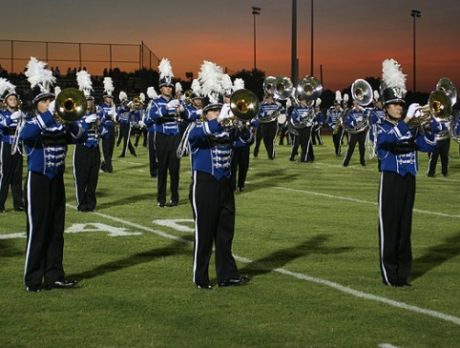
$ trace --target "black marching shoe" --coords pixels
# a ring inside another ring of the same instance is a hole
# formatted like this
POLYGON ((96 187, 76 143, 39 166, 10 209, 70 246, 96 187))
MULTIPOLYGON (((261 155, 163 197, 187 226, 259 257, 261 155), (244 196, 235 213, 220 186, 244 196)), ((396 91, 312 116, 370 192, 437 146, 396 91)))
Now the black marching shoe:
POLYGON ((244 284, 248 283, 250 279, 246 276, 244 275, 236 278, 230 278, 225 280, 218 283, 219 287, 236 286, 244 285, 244 284))
POLYGON ((202 284, 198 283, 195 284, 198 289, 210 290, 212 289, 212 285, 209 283, 202 284))
POLYGON ((78 282, 75 280, 69 280, 63 279, 65 280, 58 280, 51 283, 45 286, 46 291, 47 290, 58 289, 68 289, 75 288, 78 282))
POLYGON ((18 211, 24 211, 25 208, 24 205, 19 205, 13 208, 15 209, 13 210, 18 211))
POLYGON ((25 289, 28 293, 29 292, 35 293, 40 292, 41 288, 38 286, 39 287, 33 286, 26 286, 25 289))
POLYGON ((170 202, 168 206, 170 207, 174 207, 178 205, 178 202, 176 201, 170 201, 170 202))
POLYGON ((157 206, 161 208, 164 208, 165 207, 165 203, 159 202, 157 202, 157 206))

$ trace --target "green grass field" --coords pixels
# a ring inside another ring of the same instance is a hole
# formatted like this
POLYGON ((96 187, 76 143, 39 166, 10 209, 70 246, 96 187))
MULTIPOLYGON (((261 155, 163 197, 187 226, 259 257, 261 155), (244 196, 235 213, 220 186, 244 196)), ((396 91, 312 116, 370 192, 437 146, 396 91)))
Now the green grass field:
MULTIPOLYGON (((68 277, 82 280, 78 289, 45 291, 35 294, 24 291, 22 282, 25 238, 0 239, 0 347, 256 347, 378 347, 386 343, 398 347, 460 347, 460 216, 459 212, 460 162, 457 143, 452 142, 449 177, 426 178, 427 156, 421 152, 412 237, 414 258, 412 288, 390 288, 383 285, 379 273, 376 199, 379 179, 376 160, 368 160, 366 168, 359 165, 357 148, 348 169, 341 166, 342 158, 334 157, 331 137, 325 136, 325 145, 315 147, 316 162, 309 164, 288 161, 290 147, 278 147, 276 161, 268 161, 263 144, 259 158, 251 160, 246 192, 236 194, 237 210, 234 250, 241 272, 253 278, 246 287, 214 288, 210 291, 196 289, 192 282, 192 211, 188 199, 190 176, 189 158, 182 158, 179 207, 163 209, 156 207, 156 181, 150 179, 145 148, 138 148, 139 157, 117 158, 120 148, 115 149, 113 174, 100 173, 97 212, 81 214, 75 210, 74 185, 70 161, 73 148, 69 149, 66 183, 68 206, 67 210, 64 263, 68 277), (87 232, 71 233, 83 229, 87 232)), ((13 211, 10 196, 7 202, 7 213, 0 215, 0 236, 25 231, 25 215, 13 211)), ((216 281, 212 264, 211 276, 216 281)))

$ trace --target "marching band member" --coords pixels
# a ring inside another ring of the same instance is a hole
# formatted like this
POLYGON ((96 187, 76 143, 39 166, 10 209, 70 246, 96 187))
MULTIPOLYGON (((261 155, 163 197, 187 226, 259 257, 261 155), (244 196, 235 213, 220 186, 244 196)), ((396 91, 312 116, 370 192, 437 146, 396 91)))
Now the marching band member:
POLYGON ((235 127, 228 129, 222 125, 230 115, 228 105, 224 109, 220 100, 222 68, 211 62, 206 61, 202 64, 199 78, 202 84, 203 94, 208 95, 209 103, 203 108, 204 121, 197 123, 195 127, 191 129, 188 139, 190 144, 193 175, 190 195, 195 223, 195 232, 193 281, 199 289, 212 289, 208 272, 213 243, 215 243, 216 266, 217 280, 219 286, 232 286, 245 284, 249 281, 248 277, 239 275, 235 260, 232 254, 232 242, 234 234, 235 220, 235 204, 234 195, 230 182, 230 174, 232 151, 234 147, 245 146, 251 140, 252 134, 247 128, 240 131, 235 127))
POLYGON ((193 79, 191 86, 191 90, 190 101, 187 105, 186 103, 185 112, 185 118, 190 122, 194 122, 198 120, 202 116, 203 108, 203 100, 201 94, 201 87, 199 82, 197 79, 193 79))
MULTIPOLYGON (((385 118, 385 112, 383 109, 383 104, 378 91, 374 90, 373 92, 374 100, 374 107, 369 112, 369 117, 368 115, 369 123, 369 130, 368 134, 369 138, 369 142, 371 145, 369 151, 371 151, 370 155, 372 159, 376 154, 376 150, 377 130, 378 126, 382 124, 385 118)), ((380 172, 380 159, 378 159, 378 168, 380 172)))
MULTIPOLYGON (((231 165, 231 182, 232 190, 240 192, 244 191, 247 174, 249 168, 250 156, 250 145, 253 143, 251 142, 246 145, 248 146, 236 147, 233 149, 233 153, 231 165)), ((240 78, 236 78, 234 82, 233 87, 233 92, 239 90, 244 89, 245 85, 244 80, 240 78)), ((249 126, 249 129, 252 133, 255 123, 258 121, 254 118, 249 126)), ((228 103, 230 103, 230 98, 228 98, 228 103)), ((224 100, 225 103, 225 97, 224 100)))
POLYGON ((406 117, 402 115, 406 90, 405 85, 405 76, 400 69, 400 65, 394 59, 388 59, 383 62, 383 76, 381 90, 385 113, 385 121, 378 126, 377 141, 377 150, 381 163, 381 175, 379 191, 379 223, 380 263, 381 273, 384 284, 391 286, 406 286, 410 275, 412 259, 411 242, 411 234, 412 214, 415 195, 415 177, 418 171, 417 156, 417 151, 431 152, 437 144, 433 133, 438 131, 439 123, 433 120, 430 125, 432 131, 424 133, 418 128, 409 128, 408 123, 416 115, 418 104, 410 105, 406 117))
POLYGON ((343 145, 343 139, 345 138, 348 146, 349 142, 349 136, 348 132, 345 131, 345 127, 344 122, 347 114, 349 110, 349 95, 346 93, 344 93, 342 103, 342 107, 343 111, 341 117, 341 123, 343 128, 342 133, 342 137, 340 143, 340 145, 343 145))
POLYGON ((298 133, 295 138, 290 157, 290 161, 294 161, 297 154, 299 145, 301 146, 301 155, 300 162, 313 162, 315 157, 313 152, 313 148, 311 145, 311 132, 313 120, 315 113, 313 105, 309 105, 306 99, 300 100, 298 105, 294 106, 289 110, 290 114, 290 121, 292 126, 298 133))
POLYGON ((157 177, 158 170, 158 166, 156 154, 155 143, 155 131, 156 123, 152 120, 148 121, 147 119, 152 106, 154 100, 158 98, 158 95, 153 86, 147 88, 147 95, 150 99, 145 113, 142 122, 143 126, 148 130, 147 139, 148 137, 148 147, 149 163, 150 175, 153 179, 157 177))
POLYGON ((349 136, 349 144, 347 152, 343 162, 343 166, 346 167, 348 166, 353 153, 356 144, 358 141, 359 148, 360 162, 362 166, 366 166, 365 159, 365 144, 368 127, 367 119, 364 108, 360 106, 357 100, 353 100, 353 108, 349 110, 346 114, 344 122, 345 129, 349 136))
POLYGON ((315 105, 315 117, 313 121, 312 136, 312 144, 315 145, 323 145, 323 142, 321 134, 321 129, 323 125, 324 121, 324 117, 320 107, 321 103, 321 99, 317 97, 315 105))
POLYGON ((113 173, 112 159, 115 142, 115 137, 114 122, 116 115, 116 111, 112 94, 114 90, 113 82, 110 77, 105 77, 103 81, 104 87, 103 103, 97 107, 97 114, 102 123, 102 133, 101 131, 103 155, 104 159, 101 165, 101 168, 104 172, 113 173))
POLYGON ((73 172, 75 181, 76 189, 77 210, 83 212, 95 211, 96 205, 96 191, 98 180, 101 158, 99 146, 99 129, 100 121, 99 116, 96 115, 95 100, 91 93, 93 88, 90 74, 86 70, 82 70, 76 73, 79 88, 85 95, 87 102, 87 110, 86 114, 80 121, 82 127, 87 128, 88 135, 85 142, 76 144, 73 157, 73 172))
POLYGON ((437 162, 439 156, 441 161, 441 172, 444 177, 447 177, 448 173, 448 167, 450 144, 450 137, 449 133, 450 125, 450 120, 444 120, 440 121, 442 128, 441 132, 437 133, 436 136, 437 147, 430 153, 429 158, 429 162, 427 176, 430 177, 434 177, 435 175, 437 162))
POLYGON ((330 107, 327 113, 327 122, 332 131, 332 134, 335 151, 335 156, 340 156, 341 150, 341 142, 343 129, 342 124, 342 116, 343 110, 341 107, 342 96, 340 91, 336 91, 336 95, 334 105, 330 107))
POLYGON ((120 91, 119 95, 120 105, 116 110, 116 120, 119 125, 119 129, 120 133, 119 137, 117 141, 117 147, 123 139, 123 146, 122 151, 119 157, 125 157, 127 147, 132 156, 136 156, 136 153, 134 147, 131 142, 130 136, 133 125, 133 114, 129 102, 126 92, 120 91))
POLYGON ((17 143, 17 130, 19 126, 19 122, 23 116, 18 104, 19 100, 18 95, 15 90, 15 86, 4 78, 0 78, 0 97, 3 96, 4 104, 4 109, 0 111, 0 213, 5 212, 5 202, 7 198, 8 192, 10 185, 13 198, 13 206, 16 211, 24 211, 22 184, 23 172, 23 161, 21 153, 14 148, 17 143))
POLYGON ((25 153, 28 157, 28 175, 26 187, 27 223, 27 243, 24 280, 26 290, 30 292, 36 292, 40 291, 43 279, 45 289, 61 288, 65 289, 75 287, 76 281, 66 280, 63 266, 63 259, 65 212, 65 188, 63 179, 66 151, 68 142, 80 142, 86 140, 87 133, 79 122, 60 123, 54 118, 54 94, 49 92, 50 86, 56 80, 51 71, 45 68, 45 63, 39 61, 32 57, 28 64, 25 74, 31 84, 32 89, 38 85, 39 89, 33 100, 35 114, 30 120, 26 121, 19 135, 24 144, 25 153))
MULTIPOLYGON (((259 123, 258 132, 257 136, 259 136, 259 132, 263 140, 269 159, 272 160, 274 159, 276 154, 275 147, 276 141, 276 137, 278 130, 278 116, 285 111, 282 105, 274 100, 273 94, 266 93, 264 97, 264 101, 261 103, 259 113, 257 116, 259 123)), ((256 153, 256 149, 254 149, 254 153, 256 153)), ((260 140, 258 140, 258 141, 260 145, 260 140)))
POLYGON ((135 138, 134 147, 138 147, 139 140, 142 134, 143 136, 143 146, 146 147, 147 143, 147 130, 144 123, 143 123, 145 112, 145 99, 146 99, 145 95, 142 91, 139 95, 141 106, 135 109, 134 121, 133 126, 134 124, 134 134, 135 138))
POLYGON ((180 160, 175 154, 181 139, 178 116, 180 105, 180 100, 172 98, 173 84, 172 82, 173 74, 169 59, 163 58, 159 65, 160 79, 159 86, 161 95, 152 102, 148 117, 145 122, 149 127, 155 122, 155 146, 158 159, 157 201, 158 207, 165 207, 166 203, 166 191, 167 175, 169 170, 171 185, 170 183, 171 192, 170 207, 177 206, 179 201, 179 182, 180 160))

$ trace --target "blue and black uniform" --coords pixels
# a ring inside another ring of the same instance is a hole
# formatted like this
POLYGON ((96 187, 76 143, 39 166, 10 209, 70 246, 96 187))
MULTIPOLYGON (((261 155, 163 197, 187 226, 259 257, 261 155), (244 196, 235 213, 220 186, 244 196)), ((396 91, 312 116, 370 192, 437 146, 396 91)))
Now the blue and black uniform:
POLYGON ((321 110, 319 110, 316 114, 314 120, 313 119, 312 138, 312 144, 315 145, 323 145, 323 142, 321 134, 321 129, 324 123, 324 116, 321 110))
POLYGON ((128 148, 130 153, 134 156, 136 156, 136 153, 134 147, 131 142, 130 136, 135 123, 134 120, 135 114, 130 109, 127 105, 120 105, 116 110, 116 120, 119 125, 119 129, 120 131, 119 136, 117 142, 118 147, 123 139, 123 145, 121 153, 119 157, 125 157, 126 149, 128 148))
POLYGON ((113 172, 112 160, 115 142, 115 127, 114 120, 115 116, 114 106, 103 103, 97 107, 97 114, 101 120, 102 130, 101 134, 103 155, 104 159, 101 165, 101 169, 105 172, 113 172))
POLYGON ((298 133, 295 137, 291 152, 290 160, 293 161, 298 153, 298 148, 300 144, 301 147, 301 155, 300 162, 313 162, 315 158, 311 141, 311 132, 313 123, 314 113, 314 108, 311 106, 295 106, 289 109, 290 120, 289 121, 294 129, 298 133))
POLYGON ((365 166, 365 144, 368 127, 366 111, 362 107, 350 109, 346 114, 345 118, 344 123, 345 128, 349 134, 349 144, 347 152, 343 162, 343 166, 348 166, 353 153, 357 142, 359 146, 359 151, 360 161, 361 165, 365 166))
MULTIPOLYGON (((433 132, 424 134, 418 129, 410 129, 404 121, 394 121, 387 118, 377 129, 377 153, 381 163, 381 174, 378 201, 379 211, 379 225, 380 265, 383 282, 388 285, 399 286, 407 284, 411 269, 412 258, 411 243, 411 236, 412 214, 415 196, 415 177, 418 170, 417 151, 430 152, 437 146, 433 132)), ((437 123, 432 123, 432 131, 438 131, 437 123)))
POLYGON ((67 147, 68 143, 86 141, 87 131, 80 123, 74 122, 67 124, 57 123, 50 112, 46 111, 26 121, 20 133, 20 139, 24 144, 24 150, 28 160, 28 176, 26 185, 27 227, 27 243, 24 278, 25 287, 33 289, 39 289, 44 278, 45 287, 55 282, 64 280, 63 257, 65 212, 66 201, 63 177, 67 147))
POLYGON ((21 153, 18 151, 12 154, 13 147, 16 141, 15 135, 18 127, 18 119, 11 119, 12 112, 8 109, 0 111, 0 212, 5 211, 5 204, 10 186, 13 199, 13 206, 15 210, 23 210, 24 208, 22 187, 23 171, 23 159, 21 153))
POLYGON ((284 112, 284 108, 280 103, 274 102, 264 102, 260 104, 260 108, 257 116, 259 123, 258 129, 257 129, 255 145, 254 150, 254 157, 258 156, 259 149, 262 138, 268 155, 268 158, 273 160, 276 155, 275 147, 276 137, 278 130, 278 124, 277 119, 280 114, 284 112))
POLYGON ((343 133, 342 121, 343 109, 336 109, 336 107, 330 107, 327 113, 327 122, 332 132, 332 136, 335 150, 335 155, 340 157, 341 151, 341 144, 343 133))
POLYGON ((448 121, 442 121, 441 124, 442 130, 436 134, 437 147, 430 154, 428 169, 427 173, 429 177, 435 176, 437 163, 439 156, 441 161, 441 173, 445 178, 448 174, 449 151, 450 149, 450 134, 449 136, 450 122, 448 121))
POLYGON ((179 201, 179 191, 178 193, 179 183, 180 159, 175 155, 181 139, 179 123, 176 108, 169 108, 168 103, 171 99, 164 96, 160 96, 152 101, 150 105, 150 109, 145 121, 148 128, 153 127, 155 134, 155 148, 158 161, 157 194, 157 204, 162 207, 166 204, 166 195, 167 175, 169 170, 171 194, 170 205, 173 206, 177 205, 179 201))
POLYGON ((76 188, 77 209, 80 211, 93 211, 96 207, 96 193, 101 157, 99 146, 100 128, 100 120, 86 125, 86 121, 87 117, 92 115, 89 111, 81 120, 82 127, 88 128, 86 141, 83 143, 77 143, 75 147, 73 158, 73 171, 76 188))
POLYGON ((210 282, 208 271, 213 244, 215 242, 216 267, 217 279, 219 283, 224 282, 229 279, 239 277, 237 267, 232 254, 232 245, 235 223, 235 201, 230 179, 231 175, 231 164, 233 148, 247 146, 252 140, 252 133, 247 129, 240 131, 234 128, 229 131, 223 129, 216 120, 199 123, 190 131, 188 139, 190 144, 193 176, 190 195, 195 222, 195 235, 193 281, 198 285, 206 287, 210 282))

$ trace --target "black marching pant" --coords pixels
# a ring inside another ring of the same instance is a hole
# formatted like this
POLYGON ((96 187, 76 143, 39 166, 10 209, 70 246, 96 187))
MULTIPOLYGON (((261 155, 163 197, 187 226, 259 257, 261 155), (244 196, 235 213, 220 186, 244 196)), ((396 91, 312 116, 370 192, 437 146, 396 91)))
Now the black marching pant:
POLYGON ((27 244, 25 266, 24 282, 26 287, 40 287, 43 277, 45 286, 64 278, 63 259, 65 211, 65 204, 66 200, 64 182, 62 173, 51 179, 44 175, 33 172, 29 172, 25 190, 27 193, 26 197, 27 211, 27 244))
POLYGON ((169 170, 170 179, 171 201, 177 203, 179 200, 179 195, 178 191, 179 183, 180 159, 176 156, 176 151, 179 145, 181 138, 180 134, 174 135, 167 135, 160 133, 156 133, 155 140, 155 144, 158 161, 157 199, 158 203, 165 204, 166 202, 166 193, 167 175, 169 170))
POLYGON ((275 151, 276 136, 278 131, 278 125, 277 120, 274 121, 266 123, 260 123, 259 126, 261 133, 262 138, 266 149, 267 153, 269 159, 274 159, 276 154, 275 151))
POLYGON ((321 126, 316 126, 312 131, 312 144, 315 145, 323 145, 323 142, 321 134, 321 126))
POLYGON ((23 159, 21 154, 17 151, 13 156, 11 153, 12 145, 4 142, 0 142, 0 211, 5 209, 5 205, 10 185, 13 198, 13 205, 15 209, 21 208, 23 204, 22 182, 23 176, 23 159))
POLYGON ((155 141, 155 132, 148 132, 148 148, 149 160, 150 176, 153 177, 157 177, 157 173, 158 165, 156 156, 155 141))
POLYGON ((428 175, 433 176, 436 171, 436 167, 439 156, 441 161, 441 170, 443 176, 447 176, 448 172, 449 148, 450 150, 450 138, 438 140, 436 149, 431 153, 429 163, 428 175))
POLYGON ((129 151, 132 155, 136 156, 136 153, 133 145, 132 145, 130 137, 131 135, 132 128, 129 123, 121 123, 120 126, 120 134, 121 138, 123 141, 123 146, 122 151, 120 155, 122 157, 124 157, 126 152, 127 146, 129 150, 129 151))
POLYGON ((96 191, 98 180, 100 161, 100 151, 98 146, 90 148, 80 144, 75 145, 74 158, 74 176, 76 184, 76 190, 77 206, 78 210, 86 211, 89 210, 91 211, 95 209, 96 205, 96 191))
POLYGON ((258 157, 259 150, 261 141, 262 141, 262 133, 260 125, 260 122, 259 125, 256 129, 255 140, 255 144, 253 152, 254 157, 258 157))
POLYGON ((412 214, 415 197, 416 184, 415 177, 410 174, 403 176, 393 172, 382 172, 380 181, 379 196, 379 224, 380 266, 383 282, 388 285, 397 285, 406 282, 410 274, 412 261, 411 239, 412 214))
POLYGON ((115 142, 115 134, 114 127, 110 127, 109 129, 108 127, 108 133, 103 136, 102 139, 102 145, 104 161, 102 162, 101 169, 105 172, 111 172, 113 171, 112 160, 115 142))
POLYGON ((284 138, 288 139, 287 140, 287 143, 290 144, 290 138, 288 132, 288 127, 285 125, 279 125, 279 145, 284 145, 284 138))
POLYGON ((334 145, 335 153, 335 155, 338 156, 341 154, 341 142, 343 133, 343 129, 341 127, 335 135, 333 132, 332 136, 334 145))
POLYGON ((350 139, 348 148, 347 153, 344 159, 343 163, 344 167, 348 165, 352 156, 357 142, 358 142, 359 146, 360 163, 365 166, 365 147, 366 135, 366 131, 365 131, 354 134, 350 134, 350 139))
POLYGON ((315 156, 314 155, 313 148, 311 142, 311 127, 305 127, 303 128, 295 129, 298 131, 298 135, 295 136, 294 143, 291 152, 291 161, 298 153, 298 148, 300 144, 301 150, 301 155, 300 162, 309 162, 314 161, 315 156))
POLYGON ((238 186, 240 190, 244 188, 248 170, 249 169, 250 155, 250 146, 246 146, 239 148, 233 148, 233 154, 231 166, 231 187, 234 192, 238 186))
POLYGON ((191 186, 190 199, 192 204, 195 223, 195 237, 194 252, 193 281, 197 284, 206 284, 210 283, 208 270, 213 244, 215 242, 215 261, 217 277, 217 281, 220 282, 239 276, 235 260, 232 255, 232 245, 234 233, 235 221, 235 204, 233 191, 229 179, 218 180, 208 173, 195 171, 193 174, 193 180, 191 186))

